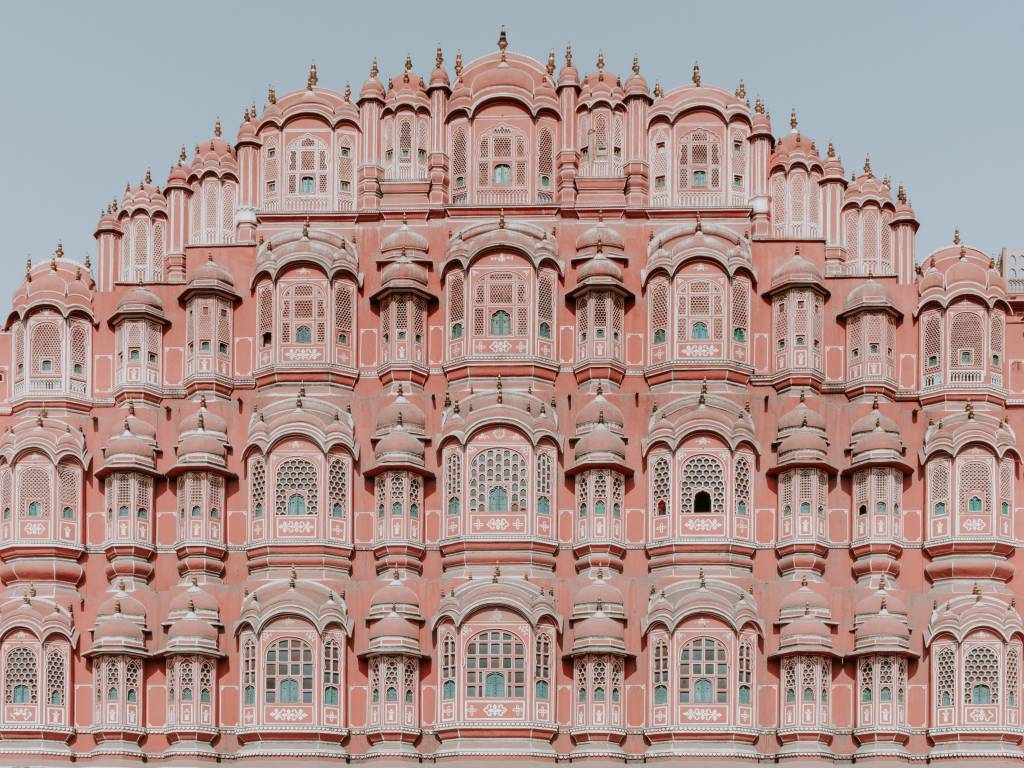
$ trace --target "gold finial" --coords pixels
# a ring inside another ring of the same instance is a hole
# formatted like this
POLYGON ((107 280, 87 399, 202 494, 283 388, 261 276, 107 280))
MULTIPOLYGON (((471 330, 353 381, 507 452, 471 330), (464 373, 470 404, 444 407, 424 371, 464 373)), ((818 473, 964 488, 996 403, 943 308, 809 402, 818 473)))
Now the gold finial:
POLYGON ((376 58, 374 58, 371 65, 370 72, 370 78, 375 80, 378 76, 379 72, 378 62, 376 58))
POLYGON ((435 66, 437 68, 441 68, 443 64, 443 54, 442 49, 439 44, 436 49, 435 66))
POLYGON ((746 98, 746 90, 744 80, 741 79, 737 87, 735 92, 735 96, 741 100, 746 98))
POLYGON ((899 203, 903 204, 907 204, 907 197, 904 185, 901 181, 898 186, 897 197, 899 203))
POLYGON ((640 73, 640 69, 638 55, 637 53, 634 53, 632 61, 632 70, 633 74, 637 75, 640 73))
POLYGON ((596 64, 598 71, 603 71, 605 64, 605 60, 603 50, 601 50, 598 55, 596 64))
POLYGON ((222 131, 221 122, 219 116, 218 116, 215 122, 214 131, 214 135, 218 138, 222 136, 222 131))
POLYGON ((956 228, 954 232, 953 244, 957 245, 961 245, 961 238, 959 228, 956 228))
POLYGON ((572 47, 571 43, 567 43, 566 47, 565 58, 565 67, 572 67, 572 47))
POLYGON ((346 102, 350 101, 352 92, 351 85, 347 80, 344 92, 344 97, 346 102))
POLYGON ((695 86, 700 87, 701 85, 701 78, 699 66, 699 63, 695 62, 693 66, 692 81, 695 86))
POLYGON ((797 114, 795 108, 791 109, 790 124, 792 130, 796 130, 798 123, 797 114))
POLYGON ((55 258, 59 259, 63 259, 64 255, 63 246, 62 248, 62 243, 59 239, 55 251, 55 258))
POLYGON ((274 87, 271 84, 268 88, 267 99, 271 105, 276 104, 277 100, 276 91, 274 87))
POLYGON ((151 169, 147 167, 146 173, 144 179, 144 184, 152 184, 152 178, 151 169))
POLYGON ((407 72, 411 71, 413 67, 411 56, 408 52, 404 63, 404 67, 407 72))
POLYGON ((870 155, 866 155, 863 170, 866 175, 871 176, 873 175, 870 159, 870 155))
POLYGON ((317 86, 318 78, 317 66, 315 62, 310 65, 307 81, 307 90, 311 90, 317 86))
POLYGON ((835 158, 836 154, 834 146, 832 141, 830 140, 828 144, 827 151, 827 158, 835 158))
POLYGON ((506 29, 505 25, 503 24, 500 30, 498 42, 498 47, 501 53, 501 61, 506 62, 506 51, 508 44, 506 29))
POLYGON ((179 162, 185 162, 187 157, 186 149, 184 144, 182 144, 180 149, 179 158, 179 162))
POLYGON ((30 254, 26 259, 26 266, 25 270, 26 276, 30 281, 31 279, 32 260, 30 254))
POLYGON ((663 97, 663 90, 661 85, 660 80, 656 80, 653 92, 653 95, 657 98, 663 97))
POLYGON ((760 114, 765 114, 765 107, 760 95, 757 95, 755 101, 755 113, 760 114))
POLYGON ((457 77, 461 77, 463 68, 461 51, 457 51, 455 61, 455 65, 454 70, 457 77))
POLYGON ((553 47, 549 53, 546 68, 547 73, 549 76, 553 76, 555 69, 555 52, 553 47))

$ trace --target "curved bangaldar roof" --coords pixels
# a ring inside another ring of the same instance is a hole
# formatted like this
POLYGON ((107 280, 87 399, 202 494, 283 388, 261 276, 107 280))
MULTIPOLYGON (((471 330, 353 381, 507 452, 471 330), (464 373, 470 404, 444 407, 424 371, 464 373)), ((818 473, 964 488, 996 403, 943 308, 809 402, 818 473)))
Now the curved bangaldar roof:
POLYGON ((79 314, 94 322, 93 302, 95 285, 88 264, 81 264, 65 258, 62 245, 59 241, 53 258, 34 266, 29 260, 26 264, 25 277, 15 290, 12 302, 12 309, 7 318, 4 330, 9 330, 13 322, 24 319, 35 310, 47 309, 55 311, 64 317, 79 314))

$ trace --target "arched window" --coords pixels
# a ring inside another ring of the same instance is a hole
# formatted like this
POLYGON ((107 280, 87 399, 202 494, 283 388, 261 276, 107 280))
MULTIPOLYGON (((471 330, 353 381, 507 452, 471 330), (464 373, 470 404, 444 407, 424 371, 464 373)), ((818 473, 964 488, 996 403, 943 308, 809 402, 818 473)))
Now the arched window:
POLYGON ((696 456, 689 459, 684 466, 680 489, 683 512, 723 514, 725 507, 725 492, 724 473, 722 465, 717 459, 709 456, 696 456))
POLYGON ((318 474, 315 465, 308 460, 295 458, 285 461, 277 468, 276 507, 275 511, 277 515, 318 515, 318 474))
POLYGON ((728 690, 728 668, 725 649, 721 643, 711 638, 698 638, 688 642, 684 647, 680 656, 679 701, 683 704, 723 704, 727 702, 728 690))
POLYGON ((668 644, 663 640, 659 640, 655 642, 652 658, 652 680, 654 687, 654 705, 663 705, 668 704, 669 692, 668 686, 669 680, 669 665, 668 644))
POLYGON ((306 498, 301 494, 295 493, 288 496, 288 515, 306 515, 306 498))
POLYGON ((977 496, 972 496, 968 503, 968 512, 980 513, 982 510, 982 503, 981 499, 977 496))
POLYGON ((36 704, 38 695, 38 673, 36 656, 32 649, 27 647, 15 647, 7 652, 4 665, 5 669, 5 702, 9 704, 36 704))
POLYGON ((446 701, 454 700, 456 688, 456 671, 455 648, 455 641, 453 635, 446 635, 442 643, 442 659, 441 670, 443 683, 442 684, 442 699, 446 701))
POLYGON ((299 639, 281 639, 272 644, 266 655, 265 680, 265 695, 266 703, 293 704, 297 703, 308 704, 313 703, 313 656, 311 648, 299 639))
POLYGON ((296 343, 308 344, 312 342, 312 335, 310 327, 307 325, 302 325, 297 327, 295 334, 295 339, 296 343))
POLYGON ((337 705, 339 700, 339 688, 341 680, 341 657, 339 645, 335 640, 331 639, 324 644, 324 666, 323 670, 324 700, 324 705, 337 705))
POLYGON ((470 467, 469 488, 469 510, 471 514, 482 512, 507 512, 518 513, 527 509, 527 465, 522 455, 517 451, 510 448, 488 448, 474 457, 470 467))
POLYGON ((997 653, 990 647, 983 646, 971 649, 967 654, 964 661, 964 700, 965 704, 986 705, 999 703, 998 687, 1000 676, 1000 663, 997 653))
POLYGON ((288 194, 293 195, 299 194, 315 196, 328 195, 330 188, 328 182, 329 159, 326 143, 317 137, 307 134, 288 144, 287 161, 287 172, 288 194))
POLYGON ((697 340, 708 339, 708 333, 707 324, 703 322, 697 322, 692 325, 691 332, 691 338, 697 340))
POLYGON ((467 646, 466 673, 468 698, 523 698, 525 691, 525 651, 523 643, 518 636, 506 631, 495 630, 481 633, 473 638, 467 646))
POLYGON ((508 512, 508 491, 500 487, 491 488, 488 498, 488 512, 500 512, 498 513, 508 512))
POLYGON ((528 158, 526 137, 518 131, 507 126, 502 125, 484 134, 479 141, 479 153, 478 164, 479 170, 478 183, 480 194, 480 202, 527 202, 528 158), (496 187, 501 189, 495 190, 501 196, 496 196, 488 191, 496 187))

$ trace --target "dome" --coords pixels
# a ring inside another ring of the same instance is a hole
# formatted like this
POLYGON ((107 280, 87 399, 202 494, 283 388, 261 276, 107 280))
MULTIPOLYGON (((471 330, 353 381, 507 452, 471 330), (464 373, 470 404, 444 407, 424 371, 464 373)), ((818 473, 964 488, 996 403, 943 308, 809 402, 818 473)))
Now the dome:
POLYGON ((822 619, 809 614, 806 614, 782 626, 779 636, 779 653, 803 652, 808 653, 832 653, 832 640, 828 625, 822 619))
POLYGON ((406 429, 419 432, 425 431, 426 419, 424 413, 418 406, 406 399, 401 388, 399 388, 397 397, 390 403, 379 411, 375 425, 375 430, 380 433, 387 430, 401 423, 406 429))
POLYGON ((381 273, 381 281, 383 286, 394 284, 415 286, 423 289, 427 289, 428 277, 427 269, 421 265, 405 259, 387 263, 381 273))
POLYGON ((106 444, 105 453, 108 462, 115 457, 119 459, 137 459, 143 463, 151 465, 155 464, 156 453, 155 446, 151 439, 132 431, 132 425, 129 420, 125 419, 123 425, 123 431, 114 435, 106 444))
POLYGON ((603 422, 599 422, 598 427, 585 434, 575 445, 575 458, 578 463, 589 459, 593 460, 601 457, 605 457, 624 462, 626 447, 622 438, 610 430, 603 422))
POLYGON ((900 434, 900 429, 895 421, 880 411, 879 406, 879 402, 876 397, 872 405, 872 409, 866 414, 855 421, 851 429, 851 433, 855 436, 860 434, 872 432, 879 426, 885 431, 900 434))
POLYGON ((804 578, 799 589, 787 591, 780 603, 780 618, 790 618, 794 616, 810 615, 822 617, 830 616, 831 612, 828 598, 820 589, 818 584, 812 585, 804 578))
POLYGON ((419 254, 426 254, 429 247, 429 242, 425 236, 410 228, 404 219, 402 226, 384 237, 380 246, 381 253, 408 251, 419 254))
POLYGON ((827 428, 827 422, 825 417, 807 405, 804 394, 801 392, 799 405, 779 418, 778 429, 780 433, 788 430, 801 428, 805 426, 825 432, 827 428))
POLYGON ((389 637, 394 637, 406 639, 418 642, 419 636, 419 628, 412 622, 394 612, 384 618, 374 622, 369 629, 369 639, 374 640, 389 637))
POLYGON ((372 65, 369 78, 363 84, 360 91, 359 100, 374 99, 384 101, 386 95, 384 87, 378 78, 378 66, 375 58, 372 65))
POLYGON ((206 454, 221 458, 225 457, 227 452, 224 443, 211 432, 200 431, 190 434, 182 439, 178 447, 178 454, 179 458, 189 455, 206 454))
POLYGON ((625 630, 622 622, 600 613, 582 620, 574 629, 574 641, 590 640, 623 641, 625 636, 625 630))
POLYGON ((873 309, 889 310, 897 312, 895 302, 888 288, 873 277, 869 277, 867 280, 859 282, 850 292, 847 297, 842 314, 846 315, 860 310, 873 309))
POLYGON ((800 255, 798 246, 792 256, 776 269, 772 277, 771 286, 772 291, 785 287, 795 285, 812 285, 824 288, 824 280, 821 272, 815 264, 800 255))
POLYGON ((807 452, 818 452, 823 453, 827 452, 827 441, 824 435, 812 431, 808 429, 798 429, 785 436, 780 442, 778 450, 780 458, 790 453, 807 452))
POLYGON ((624 89, 627 96, 634 96, 638 95, 645 96, 649 96, 649 86, 645 77, 641 74, 639 64, 638 57, 634 55, 631 73, 627 78, 625 82, 624 89))
POLYGON ((189 280, 190 284, 210 282, 218 282, 223 283, 230 287, 234 288, 234 281, 229 271, 223 266, 214 260, 212 253, 209 253, 207 260, 194 270, 192 276, 189 280))
POLYGON ((600 611, 615 617, 624 617, 624 601, 621 591, 603 578, 603 573, 599 571, 597 578, 590 581, 577 591, 573 598, 573 617, 590 616, 595 612, 600 611))
POLYGON ((193 612, 183 618, 172 623, 168 631, 168 641, 184 640, 216 644, 218 635, 216 629, 207 621, 200 618, 193 612))
POLYGON ((397 608, 401 611, 417 615, 419 614, 419 602, 418 597, 414 591, 398 578, 397 572, 395 578, 376 592, 373 596, 370 603, 370 615, 380 615, 391 611, 393 607, 397 608))
POLYGON ((809 170, 813 169, 822 170, 820 158, 815 142, 811 139, 802 135, 796 128, 795 112, 791 119, 792 130, 776 143, 769 162, 769 168, 773 170, 781 168, 787 171, 793 167, 799 165, 809 170))
POLYGON ((182 435, 202 429, 211 432, 226 434, 228 426, 225 419, 207 408, 207 401, 204 393, 200 397, 200 405, 199 409, 180 419, 179 426, 179 434, 182 435))
POLYGON ((607 249, 620 252, 624 251, 625 243, 623 235, 613 228, 606 226, 602 216, 597 224, 585 230, 576 240, 575 246, 577 252, 583 252, 593 249, 607 249))
POLYGON ((133 288, 126 292, 117 305, 116 312, 125 312, 137 308, 145 308, 150 309, 157 313, 163 314, 164 309, 162 303, 155 293, 144 287, 139 286, 133 288))
POLYGON ((624 419, 622 411, 605 397, 599 384, 597 395, 579 410, 576 420, 576 429, 596 425, 603 417, 604 423, 611 429, 621 430, 624 425, 624 419))
POLYGON ((583 263, 577 274, 577 282, 581 284, 593 282, 597 283, 606 282, 621 284, 624 276, 622 268, 612 260, 604 255, 603 251, 599 251, 596 255, 583 263))
POLYGON ((98 622, 93 634, 93 641, 94 651, 97 647, 112 648, 144 648, 145 643, 143 628, 135 622, 119 616, 103 619, 98 622))
POLYGON ((403 458, 408 458, 418 463, 422 463, 425 453, 423 442, 415 437, 403 428, 399 427, 393 430, 378 442, 374 454, 379 461, 387 459, 394 461, 403 458))

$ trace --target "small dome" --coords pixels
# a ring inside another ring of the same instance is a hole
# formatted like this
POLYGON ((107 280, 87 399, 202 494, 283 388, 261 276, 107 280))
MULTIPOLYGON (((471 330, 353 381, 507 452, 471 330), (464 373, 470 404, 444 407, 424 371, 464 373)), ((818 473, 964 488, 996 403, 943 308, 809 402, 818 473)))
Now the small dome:
POLYGON ((208 432, 220 433, 225 436, 228 426, 225 419, 207 408, 206 397, 204 393, 200 398, 200 405, 199 409, 181 419, 179 423, 179 434, 182 435, 202 429, 208 432))
POLYGON ((796 252, 778 268, 772 276, 771 285, 772 290, 786 286, 808 284, 824 286, 824 280, 821 272, 815 264, 800 255, 798 247, 796 252))
POLYGON ((425 431, 426 421, 424 413, 418 406, 406 399, 400 388, 397 397, 386 406, 379 411, 374 428, 378 432, 389 430, 400 423, 409 430, 418 431, 425 431))
POLYGON ((364 82, 361 88, 359 98, 360 100, 371 99, 378 99, 383 101, 386 95, 384 87, 378 78, 378 69, 376 60, 374 60, 370 73, 370 77, 364 82))
POLYGON ((880 426, 884 431, 899 434, 900 429, 894 420, 880 411, 877 397, 872 404, 872 409, 866 414, 855 421, 851 429, 851 434, 855 436, 875 431, 876 427, 880 426))
POLYGON ((164 310, 162 303, 157 295, 147 288, 139 286, 133 288, 126 292, 117 305, 117 312, 123 312, 138 308, 147 308, 153 310, 154 312, 162 314, 164 310))
POLYGON ((778 429, 780 433, 788 430, 801 428, 805 426, 814 429, 820 430, 824 432, 827 428, 827 423, 825 417, 807 405, 803 394, 801 393, 799 405, 779 418, 778 429))
POLYGON ((404 220, 402 226, 389 234, 381 241, 380 250, 382 254, 394 251, 406 251, 425 254, 429 247, 429 242, 426 237, 409 227, 404 220))
POLYGON ((809 615, 805 615, 786 624, 780 632, 780 645, 785 646, 787 642, 809 641, 818 641, 831 646, 831 635, 827 626, 820 618, 809 615))
POLYGON ((183 618, 172 623, 168 631, 168 640, 186 640, 210 643, 217 643, 217 630, 207 621, 198 617, 195 613, 190 613, 183 618))
POLYGON ((418 613, 419 607, 419 599, 414 591, 398 578, 396 573, 395 578, 376 592, 371 599, 370 613, 375 615, 379 611, 390 611, 393 606, 404 608, 418 613))
POLYGON ((577 282, 581 284, 585 282, 610 282, 622 284, 623 280, 623 269, 611 259, 604 255, 603 251, 599 251, 594 257, 587 260, 580 268, 577 274, 577 282))
POLYGON ((607 226, 601 217, 597 224, 585 230, 577 239, 575 245, 578 253, 590 249, 609 249, 613 251, 623 251, 625 247, 624 237, 616 230, 607 226))
POLYGON ((190 434, 182 439, 178 447, 178 454, 179 458, 187 455, 206 454, 222 458, 226 456, 226 448, 222 440, 217 438, 213 432, 200 431, 190 434))
POLYGON ((574 641, 593 640, 624 640, 625 632, 622 622, 616 620, 600 612, 583 620, 574 628, 574 641))
POLYGON ((396 637, 419 642, 419 628, 412 622, 394 612, 384 618, 374 622, 369 630, 369 640, 375 640, 388 637, 396 637))
POLYGON ((624 603, 623 596, 619 589, 600 576, 591 581, 576 592, 573 599, 574 614, 577 608, 595 609, 600 608, 609 612, 622 612, 624 603))
POLYGON ((375 450, 375 455, 378 460, 388 459, 397 460, 404 457, 422 463, 425 453, 423 442, 402 428, 396 428, 379 441, 375 450))
POLYGON ((884 284, 870 277, 865 281, 858 283, 850 292, 845 303, 844 312, 848 313, 861 308, 895 308, 895 303, 889 290, 884 284))
POLYGON ((639 64, 638 58, 634 56, 631 73, 627 78, 625 82, 624 89, 627 96, 641 95, 644 96, 649 96, 649 86, 645 77, 641 74, 639 64))
POLYGON ((383 287, 394 283, 405 285, 412 285, 426 289, 428 281, 427 269, 422 265, 406 259, 386 263, 381 273, 381 280, 383 287))
POLYGON ((123 431, 113 436, 107 443, 105 453, 108 460, 114 457, 134 457, 151 464, 155 462, 155 447, 151 441, 143 436, 132 432, 130 423, 126 418, 123 431))
POLYGON ((116 616, 99 620, 93 635, 93 645, 104 647, 121 647, 142 648, 145 644, 143 628, 135 622, 120 616, 116 616))
POLYGON ((823 454, 827 452, 827 441, 824 435, 807 429, 798 429, 785 436, 779 444, 778 452, 780 459, 792 453, 805 452, 814 452, 823 454))
POLYGON ((827 616, 831 614, 828 597, 815 585, 811 585, 805 578, 797 590, 788 590, 780 602, 780 617, 784 618, 799 615, 809 614, 816 616, 827 616))
POLYGON ((597 395, 581 408, 577 415, 576 422, 577 431, 583 427, 596 425, 601 419, 602 415, 605 423, 612 429, 622 429, 624 425, 624 418, 621 410, 604 396, 603 392, 599 387, 597 395))
POLYGON ((624 462, 626 447, 622 438, 613 432, 603 423, 599 422, 599 426, 585 434, 575 445, 575 458, 577 463, 599 457, 610 457, 624 462))
POLYGON ((217 282, 223 283, 230 287, 234 287, 234 281, 229 271, 223 266, 214 260, 211 252, 205 262, 195 269, 189 281, 190 284, 198 283, 217 282))
POLYGON ((910 635, 908 626, 896 616, 887 612, 884 612, 867 618, 855 631, 855 640, 858 645, 872 641, 876 642, 887 639, 893 639, 909 643, 910 635))

